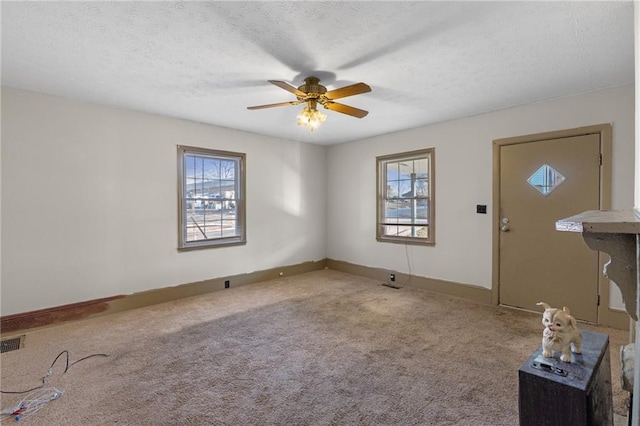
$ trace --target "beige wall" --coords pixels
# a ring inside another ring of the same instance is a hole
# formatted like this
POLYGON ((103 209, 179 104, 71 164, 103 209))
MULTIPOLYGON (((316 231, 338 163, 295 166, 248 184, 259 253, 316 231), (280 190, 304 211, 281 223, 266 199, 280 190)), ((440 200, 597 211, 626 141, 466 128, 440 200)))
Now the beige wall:
POLYGON ((325 147, 276 139, 185 121, 73 101, 35 93, 2 88, 2 271, 1 314, 5 315, 99 298, 324 259, 326 246, 325 209, 325 147), (180 144, 247 153, 247 245, 177 253, 177 193, 176 148, 180 144))
MULTIPOLYGON (((596 92, 528 105, 340 145, 331 146, 328 150, 327 190, 329 200, 327 257, 341 261, 413 274, 426 277, 491 288, 492 242, 492 141, 496 139, 604 123, 613 123, 613 174, 612 205, 614 209, 632 208, 634 201, 634 86, 627 85, 596 92), (375 238, 376 200, 375 157, 382 155, 414 150, 429 147, 436 148, 436 243, 435 247, 407 246, 377 242, 375 238), (476 204, 486 204, 489 210, 487 215, 476 214, 476 204)), ((621 298, 616 287, 612 286, 612 307, 622 308, 621 298)))

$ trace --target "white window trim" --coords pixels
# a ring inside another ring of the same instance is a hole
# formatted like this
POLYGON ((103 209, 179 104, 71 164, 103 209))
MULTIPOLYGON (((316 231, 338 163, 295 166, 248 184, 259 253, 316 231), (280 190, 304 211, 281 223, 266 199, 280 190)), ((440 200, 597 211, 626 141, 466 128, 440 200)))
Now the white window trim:
POLYGON ((376 192, 377 196, 376 211, 376 239, 380 242, 388 242, 405 244, 428 245, 435 245, 435 152, 435 148, 428 148, 419 150, 376 157, 377 185, 376 192), (384 235, 383 230, 384 223, 387 179, 384 167, 386 163, 396 161, 415 159, 429 157, 428 184, 428 200, 429 204, 428 215, 428 238, 384 235))
POLYGON ((198 249, 233 246, 246 244, 246 154, 234 152, 178 145, 178 176, 178 251, 184 251, 198 249), (235 196, 237 205, 237 221, 240 231, 239 235, 231 237, 223 237, 197 241, 188 242, 186 237, 185 198, 184 155, 198 155, 219 158, 231 159, 238 162, 239 166, 239 176, 235 176, 237 192, 235 196))

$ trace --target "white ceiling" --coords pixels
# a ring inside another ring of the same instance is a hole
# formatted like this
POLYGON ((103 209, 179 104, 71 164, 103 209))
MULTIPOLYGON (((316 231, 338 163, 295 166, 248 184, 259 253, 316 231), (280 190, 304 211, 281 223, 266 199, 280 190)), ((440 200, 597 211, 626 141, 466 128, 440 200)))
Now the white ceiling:
POLYGON ((548 99, 631 83, 634 78, 632 1, 596 2, 345 2, 245 2, 1 2, 2 25, 2 85, 108 105, 164 115, 293 140, 327 145, 355 140, 548 99), (319 77, 329 90, 362 81, 370 85, 372 92, 339 100, 343 103, 371 112, 362 120, 328 110, 326 123, 313 133, 295 123, 301 105, 250 111, 245 107, 294 100, 294 95, 266 82, 279 79, 298 87, 309 74, 319 77))

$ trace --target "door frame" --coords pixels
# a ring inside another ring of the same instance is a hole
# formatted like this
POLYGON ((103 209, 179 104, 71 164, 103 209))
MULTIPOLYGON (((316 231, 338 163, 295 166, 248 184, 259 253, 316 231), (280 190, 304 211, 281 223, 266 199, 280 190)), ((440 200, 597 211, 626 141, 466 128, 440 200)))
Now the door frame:
MULTIPOLYGON (((499 296, 500 244, 500 151, 503 146, 547 140, 594 134, 600 134, 600 150, 602 161, 600 179, 600 187, 599 202, 601 211, 611 209, 612 159, 612 124, 607 123, 570 129, 532 134, 521 136, 497 139, 493 140, 493 185, 492 208, 492 304, 496 305, 500 303, 499 296)), ((603 274, 604 265, 609 260, 606 254, 598 252, 599 274, 597 286, 600 302, 597 308, 597 324, 623 329, 629 328, 628 317, 625 312, 609 309, 610 282, 603 274)))

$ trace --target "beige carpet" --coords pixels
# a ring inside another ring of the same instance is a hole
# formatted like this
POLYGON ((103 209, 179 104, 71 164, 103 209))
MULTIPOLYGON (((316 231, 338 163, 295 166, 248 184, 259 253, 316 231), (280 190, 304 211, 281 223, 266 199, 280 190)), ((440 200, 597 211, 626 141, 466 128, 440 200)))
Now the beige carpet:
MULTIPOLYGON (((64 375, 65 359, 58 360, 46 384, 64 391, 61 397, 21 420, 20 424, 57 425, 187 425, 518 425, 518 368, 540 344, 541 315, 482 305, 465 300, 406 287, 395 291, 372 280, 329 270, 322 270, 84 321, 67 324, 27 333, 25 349, 1 354, 2 391, 36 387, 56 356, 63 350, 69 350, 71 363, 90 354, 105 353, 110 357, 92 357, 72 365, 64 375)), ((619 388, 618 346, 627 342, 628 332, 582 325, 580 327, 610 335, 615 411, 624 415, 628 396, 619 388)), ((2 394, 2 409, 15 405, 23 396, 2 394)))

